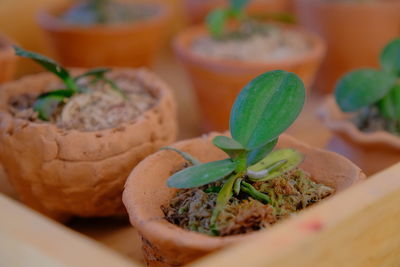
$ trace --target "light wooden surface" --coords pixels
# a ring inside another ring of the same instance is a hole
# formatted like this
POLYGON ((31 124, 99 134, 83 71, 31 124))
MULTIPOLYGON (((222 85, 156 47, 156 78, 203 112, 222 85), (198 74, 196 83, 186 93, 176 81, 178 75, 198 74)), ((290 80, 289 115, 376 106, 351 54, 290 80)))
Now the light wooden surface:
POLYGON ((99 243, 91 240, 61 225, 52 222, 44 217, 38 215, 15 201, 0 194, 0 208, 2 216, 0 222, 0 266, 4 267, 25 266, 35 267, 58 266, 86 266, 107 267, 111 266, 116 267, 140 266, 132 261, 118 255, 99 243))
POLYGON ((400 221, 400 164, 397 165, 370 178, 366 181, 345 191, 331 199, 317 205, 305 211, 299 216, 276 226, 274 230, 264 231, 248 242, 225 250, 202 260, 190 266, 202 267, 223 266, 238 267, 247 266, 258 267, 277 266, 281 267, 292 266, 300 267, 305 266, 350 266, 354 267, 381 266, 400 266, 400 233, 399 229, 400 221))

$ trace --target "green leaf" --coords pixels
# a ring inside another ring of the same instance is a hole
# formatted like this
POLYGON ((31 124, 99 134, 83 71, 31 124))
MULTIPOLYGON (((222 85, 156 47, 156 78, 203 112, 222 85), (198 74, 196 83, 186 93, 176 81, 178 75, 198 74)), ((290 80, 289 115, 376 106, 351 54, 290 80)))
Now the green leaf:
POLYGON ((272 152, 260 162, 248 168, 247 174, 251 180, 258 181, 264 181, 272 179, 281 175, 284 173, 289 171, 295 168, 301 164, 304 158, 304 155, 293 149, 280 149, 272 152), (268 168, 270 172, 263 177, 259 178, 254 176, 256 173, 260 173, 268 168))
POLYGON ((223 35, 226 22, 229 17, 229 13, 227 10, 223 9, 217 9, 209 13, 209 14, 206 19, 206 24, 211 34, 215 37, 220 37, 223 35))
POLYGON ((217 197, 216 204, 216 205, 213 211, 212 216, 210 221, 211 225, 214 225, 220 213, 224 208, 225 206, 229 201, 229 200, 232 196, 233 187, 237 178, 238 178, 237 175, 232 175, 226 182, 223 186, 217 197))
POLYGON ((264 158, 273 150, 276 145, 278 141, 278 138, 264 145, 251 151, 248 155, 247 160, 247 166, 255 164, 264 158))
POLYGON ((249 2, 249 0, 230 0, 230 7, 231 9, 239 11, 245 8, 249 2))
POLYGON ((387 45, 383 50, 380 57, 380 62, 383 69, 388 72, 393 73, 399 76, 400 76, 400 38, 396 38, 387 45))
POLYGON ((396 120, 400 119, 400 85, 395 85, 392 89, 387 95, 378 102, 378 106, 380 111, 383 116, 389 119, 396 120))
POLYGON ((261 147, 274 140, 293 123, 300 113, 303 107, 305 99, 305 89, 303 84, 299 77, 295 74, 280 70, 265 73, 252 80, 241 92, 235 102, 231 112, 230 122, 231 136, 248 150, 252 150, 261 147))
POLYGON ((396 81, 396 77, 392 74, 372 69, 360 69, 347 74, 341 79, 336 87, 335 92, 336 101, 341 109, 345 112, 350 112, 355 111, 367 106, 375 103, 384 97, 394 85, 396 81))
POLYGON ((246 151, 241 144, 231 138, 224 136, 218 136, 213 139, 213 144, 222 150, 226 153, 233 159, 237 158, 239 155, 245 153, 246 151))
POLYGON ((55 95, 51 96, 50 96, 36 100, 33 107, 34 111, 38 112, 38 117, 43 120, 45 121, 49 121, 54 111, 64 99, 64 97, 55 95))
POLYGON ((161 150, 170 150, 175 152, 182 156, 184 159, 193 165, 201 165, 202 163, 194 157, 187 153, 178 149, 168 146, 158 149, 161 150))
POLYGON ((77 91, 77 88, 69 72, 58 63, 51 59, 42 55, 29 51, 27 51, 15 45, 12 47, 14 47, 16 54, 17 55, 21 57, 28 58, 33 60, 49 71, 53 73, 59 77, 64 83, 67 87, 69 89, 77 91))
POLYGON ((98 77, 102 77, 108 72, 112 70, 109 68, 94 68, 96 69, 92 69, 80 75, 75 77, 74 80, 77 81, 82 78, 87 77, 93 76, 98 77))
POLYGON ((197 187, 211 183, 219 180, 229 175, 236 169, 237 163, 232 161, 229 158, 224 160, 216 161, 194 166, 184 169, 178 172, 173 175, 168 179, 167 184, 170 187, 183 189, 186 188, 192 188, 197 187))

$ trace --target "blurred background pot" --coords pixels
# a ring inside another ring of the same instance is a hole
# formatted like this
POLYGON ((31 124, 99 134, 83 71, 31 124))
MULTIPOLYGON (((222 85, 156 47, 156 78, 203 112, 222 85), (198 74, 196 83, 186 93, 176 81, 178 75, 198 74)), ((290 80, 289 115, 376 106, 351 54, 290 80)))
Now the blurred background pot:
POLYGON ((14 50, 12 47, 12 41, 11 41, 6 37, 5 36, 0 34, 0 84, 13 79, 15 73, 17 61, 17 56, 16 58, 14 50))
POLYGON ((85 26, 68 24, 63 21, 57 16, 72 5, 53 5, 39 12, 38 21, 40 26, 46 33, 51 44, 58 56, 60 62, 64 65, 71 67, 88 67, 109 66, 128 67, 151 66, 155 56, 162 46, 165 38, 169 23, 170 17, 170 9, 166 4, 160 3, 135 4, 139 7, 144 5, 153 7, 157 9, 156 14, 153 14, 147 18, 130 22, 110 25, 101 25, 85 26))
POLYGON ((318 34, 326 40, 327 44, 327 55, 322 65, 316 81, 316 87, 325 93, 332 92, 336 81, 345 73, 353 69, 364 67, 378 67, 379 54, 388 41, 400 35, 400 0, 370 1, 340 1, 318 0, 294 0, 297 16, 300 24, 318 34))
POLYGON ((366 174, 371 175, 388 167, 400 161, 400 137, 391 134, 387 132, 382 131, 367 133, 360 131, 350 120, 352 114, 343 113, 336 103, 334 98, 331 95, 325 102, 319 111, 319 114, 325 124, 333 133, 333 137, 328 145, 328 149, 344 155, 359 166, 366 174))
POLYGON ((305 84, 306 88, 310 88, 325 51, 325 45, 322 39, 315 35, 297 26, 279 25, 283 30, 288 29, 294 30, 302 33, 306 38, 310 44, 311 48, 307 52, 285 59, 266 62, 248 62, 240 60, 233 60, 209 58, 197 55, 191 50, 191 44, 197 39, 209 34, 207 30, 202 26, 194 26, 184 31, 178 35, 174 42, 175 52, 182 62, 190 77, 198 99, 203 120, 203 130, 207 131, 211 130, 224 131, 228 129, 229 118, 230 110, 240 90, 251 80, 257 76, 265 72, 278 69, 284 70, 295 73, 301 77, 305 84))
MULTIPOLYGON (((193 24, 202 23, 209 12, 214 9, 220 7, 226 6, 229 2, 226 0, 184 0, 184 8, 185 8, 188 21, 193 24)), ((250 13, 278 13, 287 12, 291 10, 291 0, 252 0, 249 5, 248 9, 250 13)))
POLYGON ((6 83, 0 87, 0 160, 3 165, 9 179, 21 201, 25 203, 32 208, 57 220, 64 221, 71 216, 88 217, 101 217, 127 214, 122 203, 122 192, 125 181, 134 166, 147 156, 156 151, 161 147, 175 141, 177 133, 176 116, 176 105, 170 88, 151 73, 145 70, 117 69, 118 73, 132 77, 153 94, 157 101, 154 106, 142 113, 135 120, 120 124, 116 127, 97 131, 66 130, 58 127, 54 123, 33 122, 13 116, 8 109, 11 99, 26 93, 41 93, 47 90, 51 84, 57 83, 58 79, 54 74, 45 73, 28 76, 16 81, 6 83))
MULTIPOLYGON (((180 266, 188 263, 196 259, 233 243, 238 242, 257 234, 257 232, 246 234, 223 237, 214 237, 186 230, 168 222, 164 217, 161 207, 169 205, 171 199, 176 193, 177 189, 167 187, 166 181, 173 173, 182 168, 185 161, 177 153, 170 151, 160 151, 143 160, 132 172, 127 181, 123 195, 123 201, 127 209, 132 225, 137 228, 142 238, 142 245, 145 258, 149 266, 180 266)), ((316 181, 332 187, 339 192, 364 179, 365 176, 360 169, 347 159, 335 153, 313 148, 283 133, 279 139, 278 148, 294 148, 306 155, 305 160, 300 167, 311 174, 312 178, 316 181)), ((212 144, 212 139, 217 135, 214 133, 209 135, 180 142, 174 145, 174 147, 191 154, 202 162, 207 162, 227 158, 226 154, 212 144)))

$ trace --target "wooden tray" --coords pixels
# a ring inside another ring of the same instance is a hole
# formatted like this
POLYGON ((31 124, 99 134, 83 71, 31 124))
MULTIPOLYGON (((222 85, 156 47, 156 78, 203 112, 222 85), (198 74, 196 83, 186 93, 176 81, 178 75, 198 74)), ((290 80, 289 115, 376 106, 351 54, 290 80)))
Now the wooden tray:
MULTIPOLYGON (((200 260, 193 266, 330 266, 342 264, 349 266, 400 266, 400 164, 372 177, 367 181, 313 207, 267 231, 261 232, 255 239, 211 255, 200 260)), ((126 220, 106 219, 76 219, 67 226, 53 222, 29 209, 11 198, 15 197, 0 168, 0 208, 2 216, 0 220, 0 266, 57 266, 61 265, 76 266, 143 266, 139 234, 126 220)), ((193 94, 186 75, 170 53, 165 53, 155 67, 156 72, 168 82, 175 92, 179 105, 180 139, 190 138, 199 135, 199 118, 193 94)), ((315 115, 315 111, 322 98, 313 94, 308 101, 304 111, 297 122, 288 132, 315 147, 324 147, 330 139, 330 133, 320 124, 315 115)))

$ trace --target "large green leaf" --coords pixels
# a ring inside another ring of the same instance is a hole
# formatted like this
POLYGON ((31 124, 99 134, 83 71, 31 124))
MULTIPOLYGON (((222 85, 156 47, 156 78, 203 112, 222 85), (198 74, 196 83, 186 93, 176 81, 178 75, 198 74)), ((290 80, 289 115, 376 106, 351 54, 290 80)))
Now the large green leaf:
POLYGON ((255 149, 251 151, 248 155, 247 160, 247 166, 255 164, 260 161, 271 152, 276 145, 278 141, 278 138, 270 142, 265 145, 255 149))
POLYGON ((339 82, 335 90, 335 95, 337 103, 344 112, 351 112, 375 103, 384 97, 394 85, 396 81, 396 76, 390 73, 379 71, 372 69, 360 69, 346 74, 339 82))
POLYGON ((71 77, 69 72, 58 63, 51 59, 42 55, 29 51, 27 51, 15 45, 14 46, 14 50, 15 48, 16 55, 26 58, 32 59, 33 60, 42 66, 49 71, 53 73, 58 76, 61 80, 63 80, 68 89, 77 90, 77 88, 72 77, 71 77))
POLYGON ((184 169, 178 172, 173 175, 168 179, 167 184, 169 187, 178 188, 192 188, 197 187, 211 183, 219 180, 225 177, 230 174, 236 169, 237 163, 232 161, 229 158, 224 160, 216 161, 194 166, 184 169))
POLYGON ((259 181, 265 181, 276 177, 295 168, 301 164, 304 159, 304 155, 297 151, 293 149, 280 149, 274 151, 268 155, 261 161, 254 165, 249 167, 247 173, 248 177, 252 180, 259 181), (268 170, 268 172, 260 177, 258 177, 258 173, 263 173, 264 170, 268 170))
POLYGON ((246 151, 241 144, 231 138, 224 136, 218 136, 213 139, 213 144, 222 150, 226 153, 233 159, 237 157, 241 154, 246 152, 246 151))
POLYGON ((400 76, 400 38, 397 38, 388 44, 384 49, 381 54, 380 58, 380 62, 382 67, 385 71, 393 73, 399 76, 400 76))
POLYGON ((252 80, 241 92, 235 102, 231 112, 230 122, 230 126, 232 137, 247 149, 252 150, 265 145, 275 139, 292 124, 302 110, 305 99, 305 89, 303 83, 296 74, 278 70, 265 73, 252 80))

